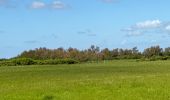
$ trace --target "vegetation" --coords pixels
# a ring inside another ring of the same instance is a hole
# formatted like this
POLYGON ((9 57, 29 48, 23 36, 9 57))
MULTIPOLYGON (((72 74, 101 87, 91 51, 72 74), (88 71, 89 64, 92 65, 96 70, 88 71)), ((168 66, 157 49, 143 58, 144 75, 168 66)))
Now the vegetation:
POLYGON ((144 57, 145 58, 151 58, 155 56, 160 57, 169 57, 170 55, 170 47, 164 49, 159 46, 153 46, 149 48, 144 49, 144 50, 145 51, 141 52, 135 47, 131 49, 126 49, 118 48, 110 50, 107 48, 100 50, 101 49, 97 46, 92 45, 89 49, 81 50, 79 50, 75 48, 63 49, 64 48, 52 49, 42 48, 38 48, 34 50, 25 51, 18 56, 17 58, 29 58, 42 60, 45 59, 63 59, 67 58, 74 59, 80 61, 89 61, 102 60, 106 60, 123 59, 140 59, 144 57))
POLYGON ((170 94, 170 61, 157 61, 151 62, 149 61, 137 62, 133 60, 115 60, 113 61, 108 61, 96 63, 91 63, 68 65, 32 65, 28 67, 26 66, 14 66, 0 67, 0 96, 1 100, 169 100, 170 94))
POLYGON ((110 50, 107 48, 100 50, 100 48, 96 46, 92 45, 89 49, 81 50, 79 50, 75 48, 71 48, 64 50, 66 49, 60 48, 56 49, 38 48, 34 50, 25 51, 22 53, 17 57, 15 58, 30 58, 38 60, 51 59, 73 59, 81 62, 92 61, 106 60, 121 59, 137 59, 141 57, 142 55, 137 49, 137 47, 135 47, 131 49, 116 49, 110 50))
POLYGON ((114 60, 131 59, 135 59, 138 61, 149 61, 164 60, 168 60, 170 57, 170 47, 164 49, 159 47, 160 46, 153 46, 149 48, 144 49, 144 50, 145 51, 141 52, 135 47, 131 49, 126 49, 118 48, 110 50, 107 48, 100 50, 100 48, 96 46, 92 45, 89 49, 81 50, 79 50, 75 48, 63 49, 64 48, 52 49, 42 48, 38 48, 34 50, 25 51, 16 57, 9 59, 0 59, 0 66, 5 66, 24 65, 46 65, 65 64, 75 64, 81 62, 101 61, 106 60, 114 60))
POLYGON ((33 50, 25 51, 18 56, 17 58, 29 58, 41 60, 48 59, 73 59, 81 62, 92 61, 106 60, 123 59, 143 59, 141 58, 150 59, 157 58, 162 59, 166 58, 168 59, 170 55, 170 48, 166 48, 164 49, 159 46, 153 46, 149 48, 147 48, 142 52, 141 52, 135 47, 131 49, 126 49, 118 48, 110 50, 107 48, 100 50, 100 48, 96 46, 92 45, 89 49, 81 50, 75 49, 77 48, 72 48, 66 49, 66 50, 62 48, 54 49, 41 48, 33 50))
POLYGON ((73 64, 80 63, 78 61, 70 59, 55 59, 51 60, 53 59, 43 60, 36 60, 29 58, 14 58, 16 59, 12 59, 0 61, 0 66, 11 66, 26 65, 49 65, 64 64, 73 64))

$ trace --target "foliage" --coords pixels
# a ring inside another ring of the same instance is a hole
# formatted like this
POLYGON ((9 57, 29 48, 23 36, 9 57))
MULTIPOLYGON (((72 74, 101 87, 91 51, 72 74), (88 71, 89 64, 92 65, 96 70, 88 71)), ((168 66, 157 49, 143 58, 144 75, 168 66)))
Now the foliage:
POLYGON ((159 47, 161 46, 151 46, 150 48, 146 48, 143 52, 139 52, 139 50, 135 47, 131 49, 126 49, 118 48, 110 50, 111 49, 106 48, 99 50, 101 49, 97 46, 92 45, 90 48, 83 50, 79 50, 75 48, 71 48, 71 47, 67 49, 59 48, 55 49, 39 48, 38 48, 34 50, 25 51, 18 56, 17 58, 22 58, 22 57, 35 59, 36 60, 41 60, 58 59, 73 59, 82 62, 95 61, 106 60, 123 59, 140 59, 144 57, 146 59, 154 60, 158 60, 162 57, 166 60, 165 58, 170 56, 170 48, 167 48, 163 49, 159 47))
POLYGON ((73 64, 80 63, 78 61, 71 59, 56 59, 52 60, 54 59, 44 60, 34 60, 30 58, 15 58, 17 59, 12 59, 8 60, 0 61, 0 66, 10 66, 25 65, 49 65, 64 64, 73 64))
POLYGON ((36 63, 33 59, 29 58, 18 58, 16 59, 11 59, 12 63, 14 63, 16 65, 32 65, 36 63))
POLYGON ((71 48, 71 47, 67 49, 59 48, 55 49, 39 48, 38 48, 34 50, 25 51, 18 56, 17 58, 31 58, 35 60, 41 60, 58 59, 73 59, 81 62, 94 61, 106 60, 121 59, 139 59, 141 56, 141 54, 137 48, 138 47, 135 47, 131 49, 116 49, 110 50, 107 48, 102 49, 102 50, 97 46, 92 45, 90 48, 83 50, 79 50, 75 48, 71 48))
POLYGON ((152 58, 154 56, 161 56, 163 53, 163 49, 158 46, 153 46, 149 48, 146 48, 143 53, 143 55, 147 58, 152 58))
POLYGON ((15 66, 16 64, 11 61, 13 60, 2 60, 4 61, 0 61, 0 66, 15 66))
POLYGON ((78 61, 70 59, 56 59, 54 60, 35 60, 37 65, 50 65, 63 64, 73 64, 80 63, 78 61))
POLYGON ((170 47, 164 49, 159 46, 152 46, 148 48, 147 48, 142 52, 141 52, 135 47, 131 49, 126 49, 118 48, 110 50, 111 49, 106 48, 99 50, 101 49, 97 46, 92 45, 90 48, 82 50, 78 50, 77 48, 71 48, 71 47, 67 49, 61 48, 62 47, 55 49, 48 49, 44 47, 45 48, 37 48, 34 50, 25 51, 23 52, 18 56, 14 58, 10 59, 0 59, 0 66, 5 65, 31 65, 36 64, 41 65, 50 64, 48 65, 63 64, 73 64, 81 62, 90 62, 97 61, 97 62, 105 60, 113 60, 132 59, 139 59, 142 61, 149 61, 164 60, 168 60, 170 57, 170 47))

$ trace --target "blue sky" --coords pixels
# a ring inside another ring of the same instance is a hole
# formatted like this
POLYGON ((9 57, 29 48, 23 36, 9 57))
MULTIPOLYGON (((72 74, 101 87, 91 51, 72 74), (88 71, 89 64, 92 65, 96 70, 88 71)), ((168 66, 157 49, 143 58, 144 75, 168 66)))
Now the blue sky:
POLYGON ((63 48, 73 47, 81 49, 88 48, 92 44, 99 46, 102 48, 131 48, 137 46, 141 50, 147 47, 154 45, 159 45, 162 47, 170 47, 170 19, 169 8, 170 0, 0 0, 0 58, 7 58, 16 56, 22 52, 22 51, 42 47, 52 48, 65 47, 63 48))

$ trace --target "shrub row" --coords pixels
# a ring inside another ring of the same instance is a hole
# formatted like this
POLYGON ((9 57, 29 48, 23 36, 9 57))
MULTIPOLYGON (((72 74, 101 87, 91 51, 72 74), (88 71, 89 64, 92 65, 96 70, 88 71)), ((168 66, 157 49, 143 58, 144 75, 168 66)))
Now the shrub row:
POLYGON ((153 56, 150 58, 144 58, 144 57, 140 59, 137 59, 137 61, 151 61, 164 60, 169 60, 170 58, 169 56, 153 56))
POLYGON ((50 65, 63 64, 73 64, 80 63, 78 61, 71 59, 57 59, 53 60, 36 60, 36 64, 39 65, 50 65))
POLYGON ((48 60, 35 60, 28 58, 16 58, 18 59, 13 59, 0 61, 0 66, 10 66, 25 65, 49 65, 64 64, 73 64, 80 63, 78 61, 71 59, 62 59, 48 60))

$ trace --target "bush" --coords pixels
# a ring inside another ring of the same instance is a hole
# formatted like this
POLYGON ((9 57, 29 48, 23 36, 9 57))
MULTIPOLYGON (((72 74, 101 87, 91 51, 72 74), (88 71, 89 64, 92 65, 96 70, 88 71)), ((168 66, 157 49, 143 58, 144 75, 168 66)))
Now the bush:
POLYGON ((13 61, 11 62, 15 64, 13 65, 31 65, 35 64, 35 61, 33 59, 27 58, 16 58, 18 59, 14 59, 10 60, 13 61))
POLYGON ((166 57, 162 57, 161 60, 168 60, 168 59, 167 55, 166 57))
POLYGON ((0 61, 6 61, 8 59, 0 59, 0 61))
POLYGON ((0 66, 15 66, 15 64, 10 60, 2 60, 4 61, 0 61, 0 66))
POLYGON ((51 60, 53 59, 49 60, 35 60, 28 58, 16 58, 18 59, 13 59, 0 61, 0 66, 10 66, 25 65, 50 65, 65 64, 73 64, 80 63, 78 61, 71 59, 59 59, 51 60))
POLYGON ((73 64, 80 63, 78 61, 70 59, 57 59, 53 60, 36 60, 36 64, 39 65, 48 65, 46 64, 50 65, 63 64, 73 64))
POLYGON ((151 56, 153 57, 149 58, 149 61, 153 61, 162 60, 168 60, 168 57, 158 56, 151 56))

